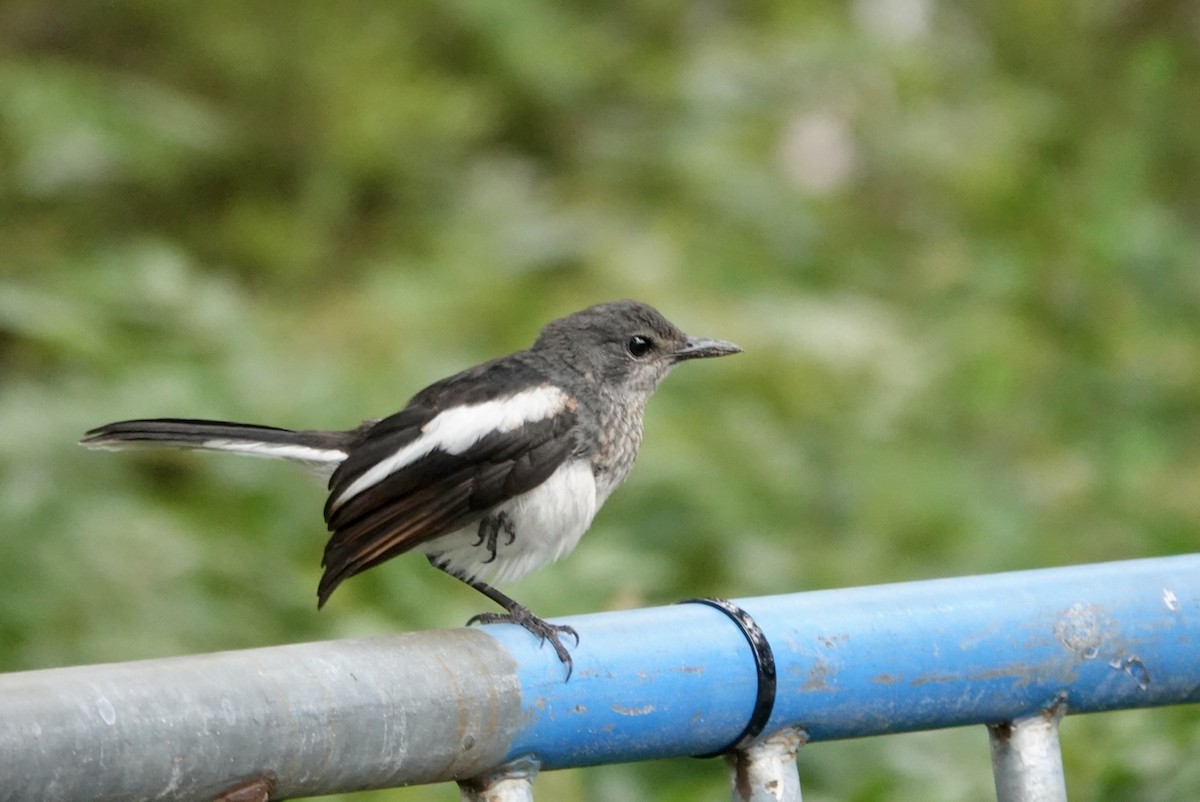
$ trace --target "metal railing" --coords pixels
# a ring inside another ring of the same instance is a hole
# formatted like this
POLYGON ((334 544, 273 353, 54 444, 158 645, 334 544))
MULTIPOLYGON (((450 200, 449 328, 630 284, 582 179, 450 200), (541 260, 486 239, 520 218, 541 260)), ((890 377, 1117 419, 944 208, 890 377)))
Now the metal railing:
POLYGON ((1001 802, 1066 799, 1056 725, 1063 714, 1200 702, 1200 554, 1155 559, 756 598, 729 605, 689 604, 561 619, 581 634, 570 682, 557 658, 521 628, 502 625, 0 675, 0 800, 245 800, 298 797, 419 783, 458 780, 465 800, 529 800, 538 770, 725 752, 736 800, 800 800, 795 751, 807 742, 967 725, 988 726, 997 793, 1001 802))

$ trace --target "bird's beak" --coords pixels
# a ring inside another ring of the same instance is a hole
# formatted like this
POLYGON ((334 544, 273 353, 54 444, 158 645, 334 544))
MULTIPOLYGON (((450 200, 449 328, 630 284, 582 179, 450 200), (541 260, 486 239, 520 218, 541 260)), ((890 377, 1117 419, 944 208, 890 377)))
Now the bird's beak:
POLYGON ((683 347, 674 352, 674 361, 678 362, 690 359, 722 356, 737 353, 743 350, 738 346, 730 342, 705 338, 689 337, 683 347))

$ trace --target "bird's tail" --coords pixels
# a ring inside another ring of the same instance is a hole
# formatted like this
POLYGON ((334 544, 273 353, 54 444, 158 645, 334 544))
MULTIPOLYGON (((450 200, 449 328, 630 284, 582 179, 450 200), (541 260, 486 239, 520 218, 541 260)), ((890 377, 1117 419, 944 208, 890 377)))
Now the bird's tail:
POLYGON ((254 456, 287 459, 305 464, 321 473, 329 474, 345 459, 355 432, 299 431, 267 426, 218 421, 162 418, 114 422, 88 431, 79 444, 92 449, 118 450, 147 447, 168 447, 237 453, 254 456))

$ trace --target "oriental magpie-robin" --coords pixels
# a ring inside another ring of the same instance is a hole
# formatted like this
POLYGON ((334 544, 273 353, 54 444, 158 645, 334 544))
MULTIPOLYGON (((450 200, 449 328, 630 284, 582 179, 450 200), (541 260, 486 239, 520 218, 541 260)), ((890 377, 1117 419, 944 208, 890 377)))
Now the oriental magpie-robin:
POLYGON ((545 325, 532 347, 465 370, 419 391, 400 412, 345 431, 303 431, 228 422, 182 419, 151 419, 116 422, 88 431, 81 442, 86 447, 104 449, 157 446, 230 452, 299 461, 328 479, 329 495, 323 511, 331 535, 323 556, 324 573, 317 588, 320 607, 343 580, 413 548, 423 552, 432 564, 478 590, 507 612, 478 614, 467 623, 513 622, 552 645, 570 677, 572 661, 560 635, 579 636, 571 627, 548 623, 492 586, 517 580, 572 551, 602 504, 631 470, 641 442, 645 403, 673 366, 685 360, 736 353, 742 349, 731 343, 687 336, 649 305, 629 300, 593 306, 545 325))

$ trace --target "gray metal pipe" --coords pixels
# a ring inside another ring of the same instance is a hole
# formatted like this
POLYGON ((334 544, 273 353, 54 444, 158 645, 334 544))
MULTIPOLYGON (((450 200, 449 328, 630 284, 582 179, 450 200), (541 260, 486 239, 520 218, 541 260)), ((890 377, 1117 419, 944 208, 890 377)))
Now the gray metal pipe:
POLYGON ((533 802, 533 783, 540 767, 535 759, 523 758, 482 776, 459 781, 461 802, 533 802))
POLYGON ((988 727, 997 802, 1068 802, 1059 739, 1059 725, 1065 706, 1059 704, 1038 715, 988 727))
POLYGON ((520 719, 520 698, 513 657, 483 631, 452 630, 330 643, 315 643, 120 664, 97 665, 0 675, 0 800, 62 802, 150 800, 211 800, 234 787, 264 780, 276 798, 306 796, 475 776, 501 763, 520 719))
POLYGON ((805 742, 804 734, 794 728, 785 728, 743 749, 724 756, 730 771, 731 797, 733 802, 803 802, 796 758, 798 750, 805 742))

